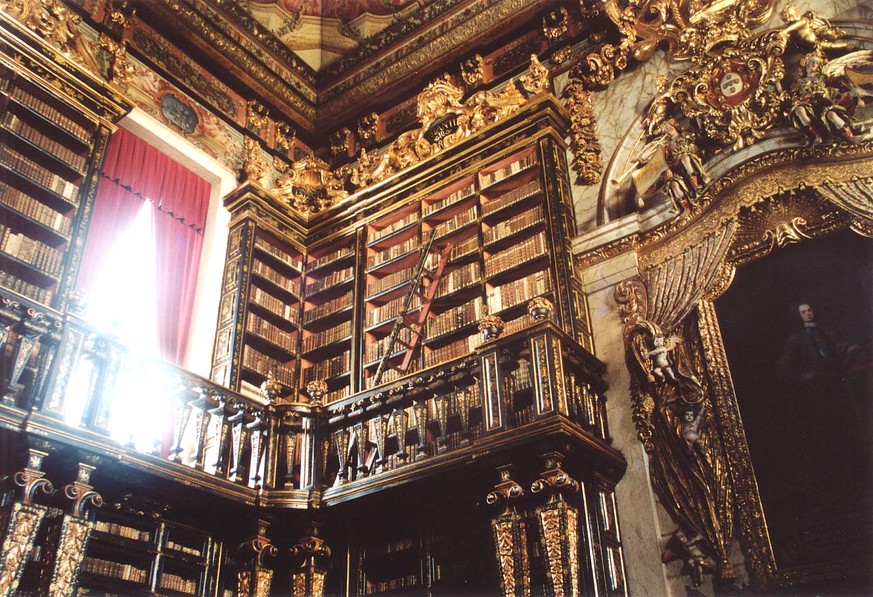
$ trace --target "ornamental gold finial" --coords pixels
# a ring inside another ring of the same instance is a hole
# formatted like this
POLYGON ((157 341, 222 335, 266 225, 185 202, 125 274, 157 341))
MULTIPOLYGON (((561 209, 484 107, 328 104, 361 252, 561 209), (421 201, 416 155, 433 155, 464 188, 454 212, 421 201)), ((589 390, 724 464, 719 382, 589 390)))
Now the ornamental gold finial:
POLYGON ((505 327, 504 321, 498 315, 490 314, 482 317, 479 322, 478 329, 483 334, 485 342, 496 339, 501 335, 505 327))
POLYGON ((545 297, 539 296, 530 300, 527 305, 527 309, 530 316, 537 322, 551 318, 554 310, 553 304, 547 299, 545 297))
POLYGON ((307 383, 306 388, 306 392, 312 400, 313 404, 320 405, 324 396, 328 393, 328 385, 324 380, 316 379, 307 383))

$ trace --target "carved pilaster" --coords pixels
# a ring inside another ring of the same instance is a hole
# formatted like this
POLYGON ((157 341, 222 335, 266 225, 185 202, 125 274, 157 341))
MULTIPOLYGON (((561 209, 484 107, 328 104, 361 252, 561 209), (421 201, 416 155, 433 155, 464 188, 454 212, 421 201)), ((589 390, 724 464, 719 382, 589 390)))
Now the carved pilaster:
POLYGON ((49 584, 46 594, 55 597, 70 597, 75 594, 78 575, 84 558, 88 542, 94 523, 85 517, 85 509, 89 504, 99 508, 103 502, 102 498, 90 484, 90 475, 96 467, 80 462, 76 479, 64 487, 64 494, 71 502, 68 514, 63 517, 51 567, 51 573, 48 578, 49 584))
POLYGON ((20 496, 0 512, 3 535, 2 550, 2 563, 0 563, 0 596, 5 597, 15 594, 26 564, 29 560, 37 534, 48 510, 46 507, 33 502, 38 490, 49 494, 53 491, 52 484, 45 478, 41 468, 42 460, 48 453, 30 449, 27 464, 24 469, 14 474, 12 478, 13 483, 21 488, 20 496))
POLYGON ((248 565, 238 573, 238 596, 243 597, 265 597, 269 595, 274 571, 264 566, 264 556, 276 556, 277 550, 266 535, 269 523, 261 518, 258 522, 258 531, 255 537, 239 546, 240 553, 248 559, 248 565))
POLYGON ((531 595, 530 584, 530 572, 525 521, 522 515, 517 512, 513 504, 524 492, 522 487, 512 479, 512 465, 505 465, 497 469, 501 480, 485 498, 489 505, 502 506, 502 512, 491 520, 496 557, 501 578, 501 590, 505 597, 527 596, 531 595))
POLYGON ((549 586, 553 595, 557 597, 579 594, 579 563, 578 559, 579 541, 578 528, 579 510, 565 499, 579 492, 580 484, 561 469, 563 454, 551 452, 543 455, 545 469, 531 487, 533 493, 547 496, 547 501, 535 509, 549 586))
POLYGON ((292 597, 323 597, 325 577, 331 550, 318 535, 318 526, 313 524, 311 535, 303 538, 291 547, 291 554, 293 567, 291 593, 292 597))

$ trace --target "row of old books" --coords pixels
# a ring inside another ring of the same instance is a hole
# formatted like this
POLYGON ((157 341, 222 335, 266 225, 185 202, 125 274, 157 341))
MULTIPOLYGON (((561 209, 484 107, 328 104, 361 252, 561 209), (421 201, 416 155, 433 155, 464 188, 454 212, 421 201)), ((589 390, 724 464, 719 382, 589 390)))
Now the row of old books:
POLYGON ((291 278, 278 271, 260 260, 254 260, 252 266, 253 273, 267 280, 288 291, 296 296, 300 296, 300 291, 301 281, 299 277, 291 278))
POLYGON ((78 154, 61 143, 49 137, 11 113, 7 113, 4 119, 4 126, 9 130, 32 144, 44 152, 54 156, 81 174, 87 165, 87 156, 78 154))
POLYGON ((18 173, 71 202, 75 202, 79 189, 77 185, 56 174, 33 160, 18 153, 9 146, 0 148, 0 164, 18 173))
POLYGON ((15 87, 10 96, 18 103, 40 114, 47 120, 55 124, 80 141, 86 144, 90 144, 91 140, 91 131, 77 122, 67 116, 51 105, 20 87, 15 87))
POLYGON ((304 353, 312 351, 331 343, 336 342, 351 335, 352 331, 352 321, 345 321, 338 325, 321 331, 312 333, 303 339, 303 345, 302 349, 304 353))
POLYGON ((72 227, 72 218, 59 212, 38 200, 33 198, 19 190, 14 188, 3 182, 0 182, 0 202, 29 218, 65 236, 70 234, 72 227))
POLYGON ((254 303, 287 321, 293 324, 298 322, 298 304, 289 304, 260 288, 253 285, 250 300, 254 303))
POLYGON ((57 277, 61 272, 64 253, 59 250, 27 236, 21 233, 15 233, 7 226, 0 224, 0 251, 34 267, 53 277, 57 277))
POLYGON ((260 250, 274 257, 283 263, 297 270, 298 272, 302 270, 302 254, 298 253, 292 254, 258 236, 255 240, 255 248, 260 250))
POLYGON ((246 331, 269 341, 274 345, 285 348, 289 352, 293 352, 293 348, 296 344, 296 331, 290 332, 278 327, 272 323, 258 316, 253 313, 249 313, 246 323, 246 331))

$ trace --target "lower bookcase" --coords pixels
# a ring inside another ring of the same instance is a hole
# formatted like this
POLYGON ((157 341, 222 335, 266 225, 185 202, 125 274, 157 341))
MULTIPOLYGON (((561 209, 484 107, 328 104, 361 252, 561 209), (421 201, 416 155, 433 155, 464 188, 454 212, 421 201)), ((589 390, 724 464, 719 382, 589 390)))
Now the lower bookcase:
POLYGON ((78 595, 141 595, 202 596, 214 594, 218 566, 219 544, 209 535, 193 528, 148 516, 129 515, 110 511, 101 511, 96 514, 94 527, 85 555, 78 582, 78 595))

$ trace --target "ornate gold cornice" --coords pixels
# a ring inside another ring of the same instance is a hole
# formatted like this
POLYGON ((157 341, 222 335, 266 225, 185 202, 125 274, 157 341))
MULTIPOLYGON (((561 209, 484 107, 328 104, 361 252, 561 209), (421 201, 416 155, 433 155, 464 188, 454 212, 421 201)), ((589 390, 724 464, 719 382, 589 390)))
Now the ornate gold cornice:
MULTIPOLYGON (((763 199, 785 192, 808 188, 864 185, 873 167, 873 140, 854 145, 848 144, 797 147, 764 154, 742 163, 710 183, 698 198, 701 209, 694 215, 688 214, 663 224, 650 231, 622 237, 577 257, 581 266, 588 267, 634 249, 656 262, 655 250, 666 256, 684 249, 675 242, 688 247, 710 231, 720 229, 727 221, 736 219, 741 207, 748 207, 763 199), (683 235, 680 240, 676 240, 679 231, 692 227, 700 232, 699 236, 683 235)), ((855 213, 859 207, 850 205, 848 198, 841 204, 833 203, 850 213, 855 213)), ((856 226, 863 226, 863 212, 854 217, 856 226)))
MULTIPOLYGON (((402 170, 410 167, 469 137, 481 129, 517 112, 527 100, 512 83, 499 92, 481 90, 464 100, 464 90, 447 74, 428 84, 417 97, 417 114, 421 127, 401 134, 380 156, 373 157, 362 147, 357 165, 349 170, 351 182, 360 188, 377 183, 402 170)), ((543 73, 532 64, 531 80, 536 79, 541 80, 536 87, 541 87, 543 73)))
POLYGON ((278 98, 277 107, 287 106, 294 111, 285 115, 311 130, 314 125, 316 92, 314 86, 290 70, 281 67, 277 60, 264 61, 254 53, 257 48, 245 46, 245 36, 234 34, 234 27, 222 19, 218 11, 209 9, 206 3, 198 3, 201 10, 197 10, 192 2, 169 0, 161 0, 152 6, 167 11, 175 21, 192 32, 191 40, 199 45, 203 50, 217 58, 228 70, 244 75, 258 91, 268 97, 278 98))

